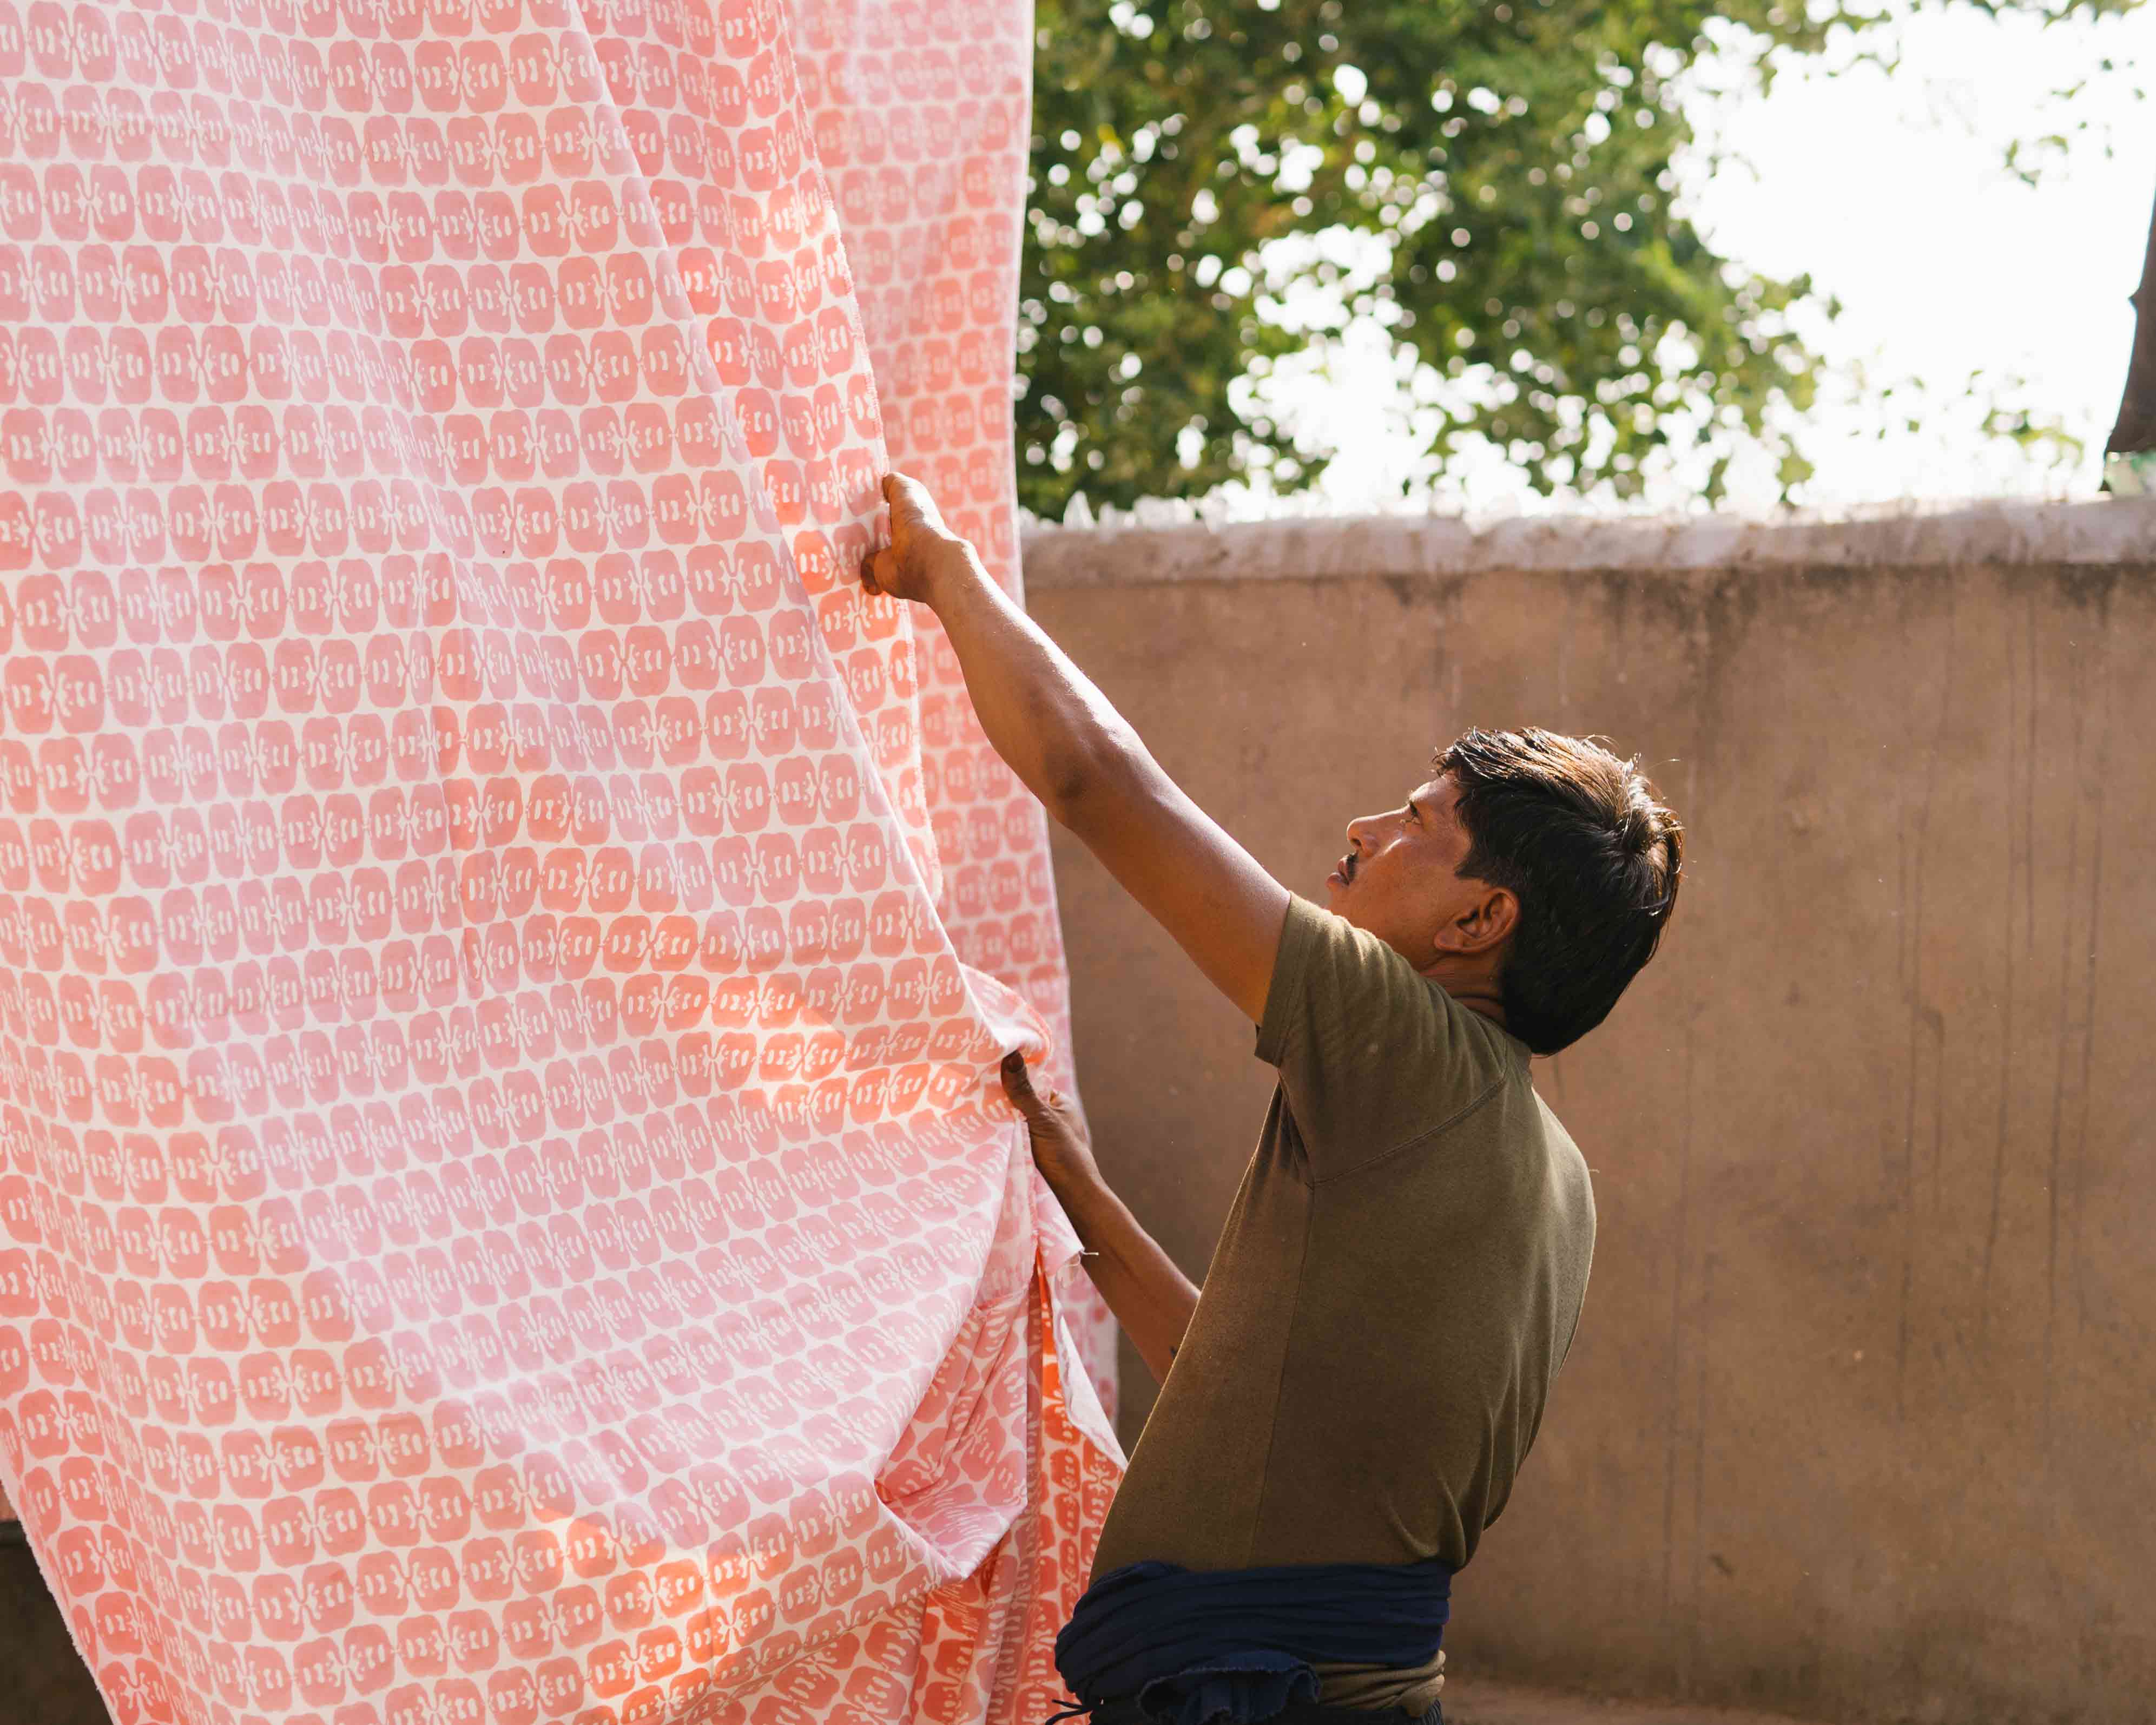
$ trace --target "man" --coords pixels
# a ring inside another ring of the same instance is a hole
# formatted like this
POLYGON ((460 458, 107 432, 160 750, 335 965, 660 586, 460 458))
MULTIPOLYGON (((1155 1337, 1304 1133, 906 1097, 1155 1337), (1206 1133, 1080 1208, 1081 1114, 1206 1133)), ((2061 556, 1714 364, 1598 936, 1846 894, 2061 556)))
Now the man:
POLYGON ((1005 1086, 1029 1122, 1036 1160, 1081 1237, 1092 1277, 1163 1387, 1101 1535, 1091 1586, 1057 1645, 1063 1677, 1097 1725, 1437 1719, 1449 1584, 1504 1506, 1578 1322, 1588 1277, 1594 1214, 1585 1163, 1528 1081, 1529 1054, 1556 1052, 1597 1024, 1656 947, 1678 889, 1681 829, 1634 766, 1594 744, 1536 732, 1462 736, 1397 809, 1353 821, 1322 910, 1276 881, 1164 775, 1127 722, 994 583, 916 483, 887 479, 894 537, 863 568, 868 588, 931 605, 950 638, 986 734, 1005 761, 1257 1028, 1256 1052, 1281 1072, 1262 1133, 1199 1295, 1101 1179, 1081 1132, 1056 1096, 1038 1097, 1015 1055, 1004 1063, 1005 1086))

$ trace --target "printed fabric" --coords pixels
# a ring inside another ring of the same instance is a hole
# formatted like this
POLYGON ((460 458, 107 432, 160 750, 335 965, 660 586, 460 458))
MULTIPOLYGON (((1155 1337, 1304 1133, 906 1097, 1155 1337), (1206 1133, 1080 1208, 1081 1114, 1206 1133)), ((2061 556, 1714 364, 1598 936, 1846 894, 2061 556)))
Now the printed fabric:
POLYGON ((916 473, 1016 591, 1009 394, 1032 26, 1024 8, 760 0, 0 0, 0 1478, 116 1721, 390 1725, 1037 1720, 1060 1699, 1052 1639, 1081 1589, 1117 1471, 1105 1325, 995 1077, 1000 1052, 1020 1045, 1070 1088, 1064 975, 1042 814, 985 743, 933 619, 859 588, 886 466, 916 473))

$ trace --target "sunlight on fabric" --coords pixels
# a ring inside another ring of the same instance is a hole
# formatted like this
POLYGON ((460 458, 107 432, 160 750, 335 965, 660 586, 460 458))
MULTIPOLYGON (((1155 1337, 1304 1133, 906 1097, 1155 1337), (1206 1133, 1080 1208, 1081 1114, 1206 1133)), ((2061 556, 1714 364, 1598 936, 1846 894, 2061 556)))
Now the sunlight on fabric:
POLYGON ((1070 1085, 1064 976, 1042 815, 983 742, 943 641, 855 581, 890 459, 920 473, 1014 587, 1008 387, 1029 44, 1024 21, 969 8, 446 0, 372 8, 218 3, 0 12, 11 147, 0 151, 0 334, 8 357, 0 558, 0 1476, 116 1721, 1019 1720, 1054 1704, 1050 1641, 1080 1587, 1116 1471, 1103 1325, 993 1072, 1021 1045, 1070 1085))

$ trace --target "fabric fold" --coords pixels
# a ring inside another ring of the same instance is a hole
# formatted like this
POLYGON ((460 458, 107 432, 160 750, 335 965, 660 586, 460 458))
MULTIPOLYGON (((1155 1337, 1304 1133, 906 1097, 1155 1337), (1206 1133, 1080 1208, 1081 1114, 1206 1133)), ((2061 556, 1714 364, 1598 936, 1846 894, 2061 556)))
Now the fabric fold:
POLYGON ((142 8, 41 3, 0 16, 0 1476, 116 1720, 743 1719, 781 1702, 819 1717, 1016 1719, 1054 1686, 1046 1648, 1077 1586, 1120 1459, 1091 1385, 1074 1383, 1072 1252, 994 1081, 1000 1053, 1024 1043, 1070 1084, 1061 965, 1041 818, 978 736, 947 653, 852 575, 873 534, 887 420, 935 442, 927 475, 1014 583, 1007 397, 1029 38, 1001 13, 551 0, 212 0, 142 8), (907 300, 890 280, 891 239, 971 226, 980 290, 907 300), (829 57, 881 69, 910 118, 869 156, 829 123, 829 57))

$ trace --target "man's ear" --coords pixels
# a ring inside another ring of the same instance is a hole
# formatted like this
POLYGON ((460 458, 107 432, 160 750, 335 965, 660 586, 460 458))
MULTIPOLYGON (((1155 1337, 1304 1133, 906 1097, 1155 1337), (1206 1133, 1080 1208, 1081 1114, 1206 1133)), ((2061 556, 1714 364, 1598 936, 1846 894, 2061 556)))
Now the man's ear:
POLYGON ((1517 927, 1520 906, 1516 896, 1506 888, 1491 886, 1439 930, 1433 942, 1440 955, 1456 957, 1476 957, 1490 952, 1509 939, 1517 927))

